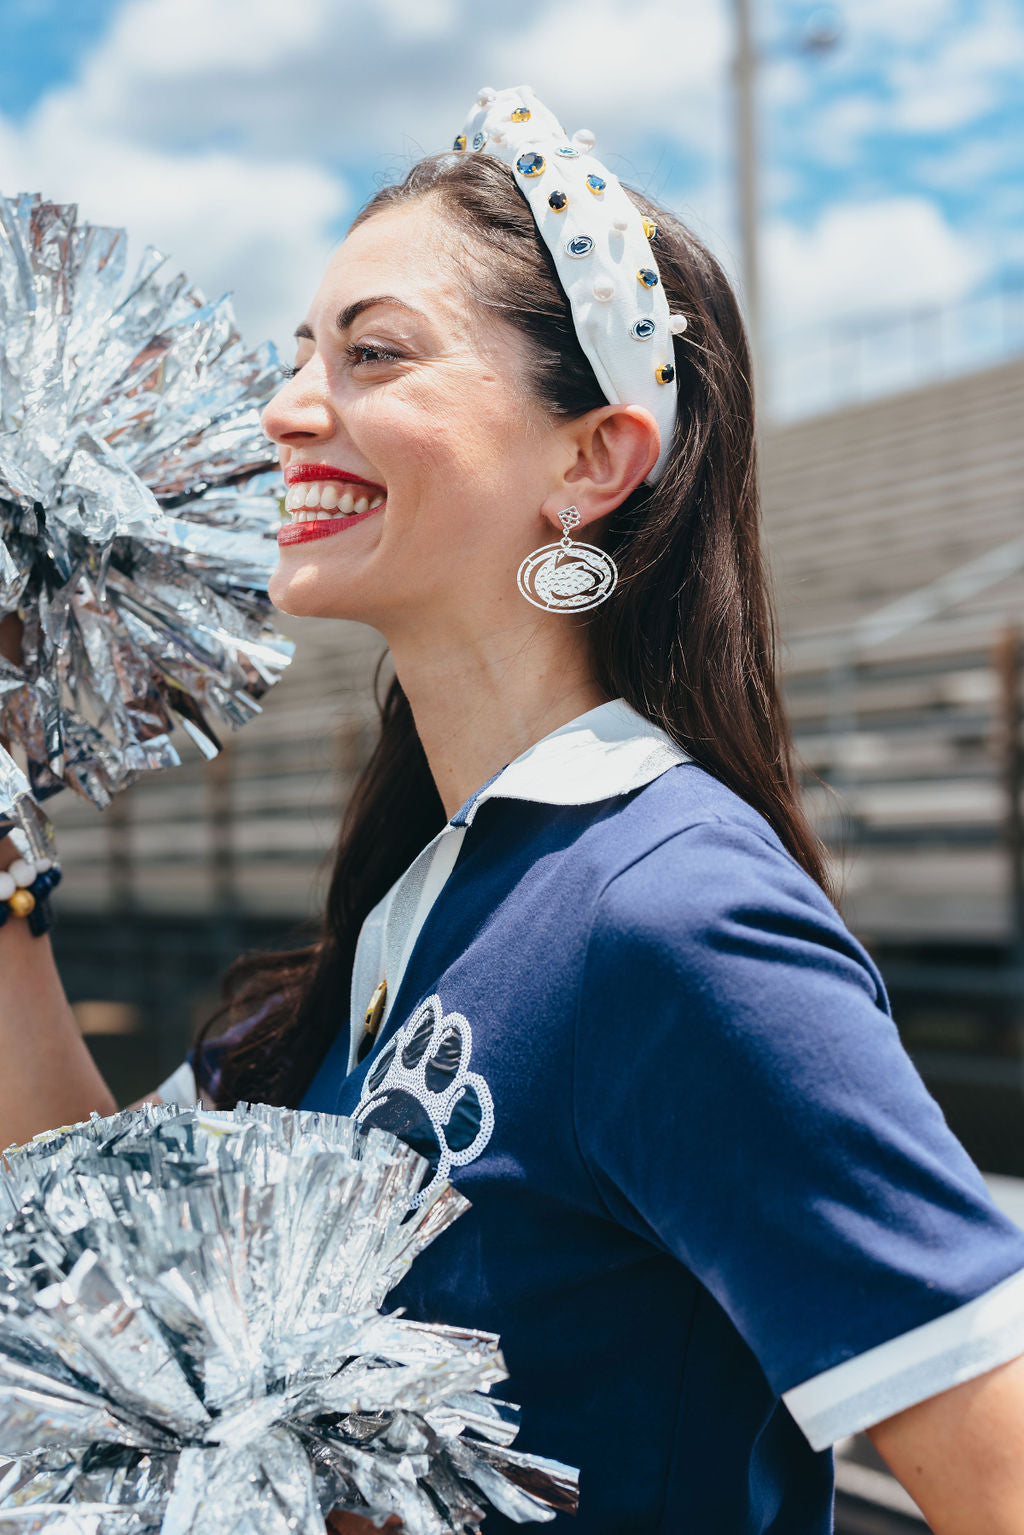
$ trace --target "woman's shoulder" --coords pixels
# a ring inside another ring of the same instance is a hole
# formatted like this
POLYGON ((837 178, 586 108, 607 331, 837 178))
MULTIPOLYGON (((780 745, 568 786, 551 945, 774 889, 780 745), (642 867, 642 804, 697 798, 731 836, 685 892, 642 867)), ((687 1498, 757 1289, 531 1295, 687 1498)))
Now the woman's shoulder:
POLYGON ((668 770, 635 794, 622 807, 618 829, 619 873, 642 861, 650 872, 685 865, 691 873, 698 866, 711 877, 748 871, 763 877, 771 871, 771 884, 797 890, 813 902, 834 909, 818 885, 787 850, 769 821, 740 795, 694 762, 686 762, 668 770))
POLYGON ((670 769, 639 792, 622 809, 615 855, 595 896, 592 941, 649 956, 669 950, 704 969, 736 971, 739 954, 773 968, 788 962, 804 968, 837 968, 856 979, 885 1008, 884 988, 874 965, 825 892, 788 851, 766 818, 711 774, 692 763, 670 769))

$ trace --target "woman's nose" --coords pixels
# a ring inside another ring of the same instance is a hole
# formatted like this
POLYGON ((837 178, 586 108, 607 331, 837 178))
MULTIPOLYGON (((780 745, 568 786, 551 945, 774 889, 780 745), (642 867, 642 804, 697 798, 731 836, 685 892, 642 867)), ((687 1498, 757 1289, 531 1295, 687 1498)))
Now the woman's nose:
POLYGON ((262 417, 262 428, 270 439, 282 445, 308 441, 323 440, 333 435, 337 427, 337 420, 331 400, 324 365, 317 357, 309 360, 294 377, 284 383, 265 408, 262 417))

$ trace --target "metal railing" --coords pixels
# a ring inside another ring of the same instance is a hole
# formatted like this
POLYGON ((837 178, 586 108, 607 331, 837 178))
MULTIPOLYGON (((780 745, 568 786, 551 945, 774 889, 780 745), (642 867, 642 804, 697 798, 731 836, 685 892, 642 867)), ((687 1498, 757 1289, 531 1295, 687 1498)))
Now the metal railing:
POLYGON ((956 303, 846 317, 770 336, 767 347, 766 376, 767 414, 773 423, 780 424, 836 410, 842 406, 907 390, 937 380, 985 368, 1024 352, 1024 271, 1009 271, 982 291, 956 303))

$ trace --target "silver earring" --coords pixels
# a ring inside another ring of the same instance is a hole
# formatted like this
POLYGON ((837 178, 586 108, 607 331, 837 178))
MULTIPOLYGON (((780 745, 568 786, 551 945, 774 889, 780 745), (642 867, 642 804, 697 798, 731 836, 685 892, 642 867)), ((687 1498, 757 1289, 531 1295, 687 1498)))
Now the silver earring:
POLYGON ((574 505, 558 514, 564 531, 561 541, 538 548, 524 560, 518 570, 517 583, 521 594, 534 606, 548 612, 582 612, 596 607, 609 597, 617 584, 618 574, 616 564, 606 552, 596 546, 572 541, 570 530, 580 524, 580 513, 574 505))

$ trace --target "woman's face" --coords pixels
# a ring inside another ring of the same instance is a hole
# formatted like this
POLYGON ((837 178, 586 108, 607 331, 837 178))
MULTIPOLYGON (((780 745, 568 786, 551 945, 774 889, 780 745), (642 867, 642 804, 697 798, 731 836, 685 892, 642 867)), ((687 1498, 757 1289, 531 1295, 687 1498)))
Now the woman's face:
POLYGON ((451 256, 466 240, 433 203, 423 201, 377 214, 351 232, 335 254, 298 335, 295 376, 280 389, 264 414, 264 428, 278 446, 291 506, 301 498, 311 503, 303 521, 293 519, 279 534, 280 562, 270 584, 270 597, 285 613, 362 619, 390 635, 399 627, 429 622, 479 631, 523 603, 516 589, 516 569, 531 549, 555 536, 539 512, 575 453, 551 416, 529 393, 527 345, 514 328, 489 314, 466 293, 451 256))

